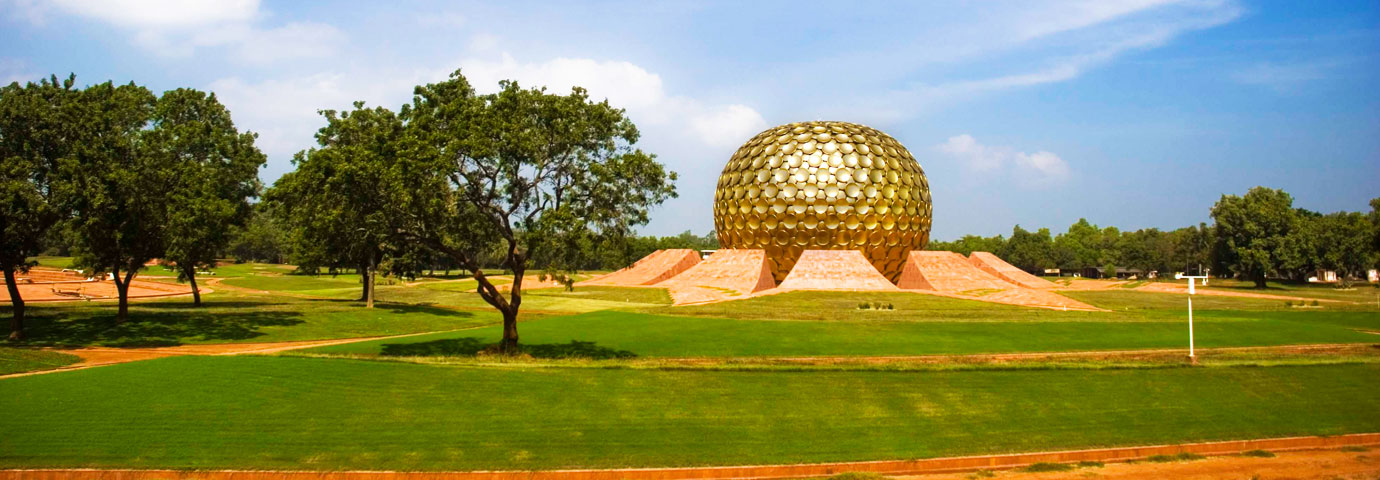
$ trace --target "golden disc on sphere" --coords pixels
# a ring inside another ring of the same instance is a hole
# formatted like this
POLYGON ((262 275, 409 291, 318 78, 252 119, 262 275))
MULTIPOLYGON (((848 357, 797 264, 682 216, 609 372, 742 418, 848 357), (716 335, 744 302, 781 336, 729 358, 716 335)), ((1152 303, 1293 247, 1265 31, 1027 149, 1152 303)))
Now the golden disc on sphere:
POLYGON ((766 249, 777 282, 784 280, 804 249, 858 249, 892 282, 898 281, 908 252, 922 249, 928 244, 932 209, 928 182, 920 165, 906 148, 886 133, 854 123, 817 121, 783 125, 763 131, 744 144, 723 168, 715 196, 714 221, 722 249, 766 249), (764 206, 751 209, 754 215, 744 218, 750 206, 764 206))

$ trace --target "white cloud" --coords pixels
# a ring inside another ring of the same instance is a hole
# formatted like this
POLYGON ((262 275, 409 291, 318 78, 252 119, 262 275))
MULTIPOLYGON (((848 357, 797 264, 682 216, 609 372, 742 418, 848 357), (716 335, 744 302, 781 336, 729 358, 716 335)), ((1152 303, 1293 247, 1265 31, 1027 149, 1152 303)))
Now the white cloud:
POLYGON ((248 22, 258 14, 259 0, 53 0, 53 5, 67 12, 93 18, 126 27, 137 28, 187 28, 225 22, 248 22))
POLYGON ((260 10, 258 0, 58 0, 48 4, 29 3, 21 0, 13 4, 33 25, 43 25, 47 15, 54 11, 93 19, 128 30, 135 45, 164 57, 189 57, 202 48, 215 47, 224 48, 232 59, 242 64, 261 65, 292 59, 331 57, 348 41, 344 33, 330 25, 314 22, 292 22, 276 27, 264 28, 256 24, 265 15, 260 10))
POLYGON ((766 122, 758 112, 749 106, 739 104, 713 105, 685 96, 668 94, 665 89, 661 77, 635 64, 624 61, 602 61, 585 58, 559 58, 537 63, 522 63, 505 53, 495 60, 471 60, 461 62, 463 74, 481 91, 494 91, 499 81, 511 79, 526 87, 543 86, 556 93, 566 93, 574 86, 584 87, 593 99, 608 99, 613 106, 626 109, 630 117, 640 126, 667 127, 663 132, 672 135, 693 134, 692 138, 699 143, 716 147, 735 147, 754 134, 766 128, 766 122))
POLYGON ((720 147, 739 147, 747 137, 763 130, 767 127, 766 121, 757 111, 744 105, 734 104, 720 107, 709 108, 690 119, 690 125, 701 141, 709 145, 720 147))
POLYGON ((1056 154, 1046 151, 1040 151, 1030 154, 1019 152, 1015 155, 1015 162, 1018 167, 1034 172, 1037 180, 1050 181, 1061 180, 1069 176, 1070 171, 1066 162, 1056 154))
MULTIPOLYGON (((906 118, 933 105, 957 102, 988 93, 1070 81, 1095 68, 1128 54, 1160 47, 1185 34, 1225 24, 1241 17, 1243 10, 1231 0, 1129 0, 1125 1, 1057 2, 1044 8, 1015 8, 1016 14, 963 25, 962 32, 943 32, 949 38, 937 38, 931 43, 947 46, 914 60, 913 69, 938 61, 950 63, 970 62, 980 66, 992 61, 1015 66, 994 69, 996 73, 977 78, 913 81, 907 87, 889 90, 879 97, 860 99, 861 103, 872 106, 879 117, 890 119, 906 118)), ((905 53, 889 52, 905 58, 905 53)))
POLYGON ((941 152, 967 160, 969 167, 979 171, 989 171, 1000 168, 1007 153, 979 144, 971 135, 964 134, 951 137, 944 143, 935 147, 941 152))
POLYGON ((1031 153, 1017 151, 1011 147, 983 145, 968 133, 948 138, 946 142, 936 146, 935 150, 966 162, 969 169, 982 173, 986 176, 1009 169, 1014 173, 1021 182, 1030 185, 1046 185, 1059 182, 1068 178, 1071 172, 1067 163, 1058 155, 1047 151, 1039 151, 1031 153))

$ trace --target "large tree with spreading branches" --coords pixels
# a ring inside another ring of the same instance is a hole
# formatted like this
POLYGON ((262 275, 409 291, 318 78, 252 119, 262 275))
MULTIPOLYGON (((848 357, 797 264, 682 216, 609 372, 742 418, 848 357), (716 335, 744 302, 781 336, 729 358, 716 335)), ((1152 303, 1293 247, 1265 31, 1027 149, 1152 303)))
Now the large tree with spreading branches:
POLYGON ((53 172, 59 160, 67 156, 83 132, 75 127, 72 114, 81 91, 73 88, 75 78, 71 76, 61 82, 54 76, 39 82, 22 85, 15 83, 0 88, 0 262, 12 306, 10 340, 24 339, 25 305, 17 285, 17 274, 26 272, 33 264, 27 259, 39 253, 41 241, 52 225, 60 219, 60 210, 52 197, 53 172))
POLYGON ((175 179, 161 156, 153 154, 145 140, 157 101, 156 96, 144 87, 133 84, 117 85, 107 82, 83 89, 71 124, 84 135, 68 155, 60 160, 54 188, 64 210, 70 214, 69 225, 75 241, 76 263, 96 276, 110 274, 116 286, 119 299, 117 322, 122 323, 128 318, 128 289, 136 274, 147 262, 164 254, 164 229, 167 222, 164 196, 175 179))
POLYGON ((159 98, 153 116, 153 127, 147 134, 146 142, 150 154, 159 157, 159 161, 169 169, 172 181, 161 193, 166 199, 165 258, 176 266, 179 279, 190 283, 195 305, 201 305, 200 291, 196 282, 196 271, 215 267, 216 255, 226 248, 233 228, 244 225, 251 213, 250 199, 259 193, 260 185, 257 175, 266 158, 254 145, 256 134, 241 133, 235 128, 228 110, 213 95, 190 89, 178 89, 166 92, 159 98))
MULTIPOLYGON (((316 134, 318 148, 298 153, 293 160, 296 170, 282 176, 266 194, 270 209, 288 229, 294 259, 303 272, 318 272, 323 269, 335 274, 346 267, 356 269, 362 276, 361 300, 373 307, 375 274, 386 258, 404 253, 409 246, 392 241, 396 226, 399 198, 399 156, 404 128, 402 120, 393 112, 383 107, 365 108, 363 102, 356 102, 354 110, 342 112, 327 110, 321 112, 328 124, 316 134)), ((406 263, 396 262, 398 268, 410 266, 406 263)))
POLYGON ((497 93, 479 95, 458 70, 447 81, 416 87, 412 103, 401 112, 407 124, 406 164, 398 170, 400 208, 397 234, 447 256, 474 275, 479 295, 503 315, 503 336, 498 350, 514 354, 518 349, 517 317, 521 306, 524 275, 531 269, 545 270, 575 264, 584 250, 577 245, 601 235, 623 235, 633 226, 647 223, 649 209, 674 195, 675 174, 666 170, 652 155, 633 147, 640 134, 622 110, 603 102, 592 102, 582 88, 575 88, 567 95, 549 93, 543 89, 525 89, 511 81, 501 82, 497 93), (497 240, 502 244, 501 265, 514 275, 510 288, 501 291, 483 271, 477 258, 497 240))

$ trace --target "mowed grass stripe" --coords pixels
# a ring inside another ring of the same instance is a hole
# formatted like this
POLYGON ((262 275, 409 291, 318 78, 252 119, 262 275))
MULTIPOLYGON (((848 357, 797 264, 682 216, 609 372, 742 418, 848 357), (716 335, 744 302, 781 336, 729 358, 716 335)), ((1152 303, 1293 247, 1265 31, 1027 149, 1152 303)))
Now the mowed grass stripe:
MULTIPOLYGON (((1073 321, 1015 322, 933 322, 867 321, 862 314, 853 321, 818 322, 749 320, 671 316, 615 311, 603 311, 570 316, 542 318, 520 324, 521 341, 530 345, 591 342, 597 347, 628 351, 643 357, 823 356, 871 356, 1111 350, 1187 347, 1187 321, 1159 322, 1095 322, 1073 321)), ((1330 313, 1254 312, 1245 317, 1238 312, 1199 312, 1195 326, 1198 347, 1225 347, 1328 343, 1367 343, 1380 341, 1380 336, 1357 331, 1357 326, 1377 323, 1376 314, 1355 312, 1330 313)), ((307 350, 314 353, 374 355, 383 353, 419 351, 390 345, 433 344, 432 352, 446 351, 450 344, 494 343, 501 337, 501 327, 486 327, 464 331, 348 344, 307 350), (457 343, 458 338, 476 341, 457 343)))
POLYGON ((731 372, 577 369, 494 369, 287 357, 180 357, 82 371, 0 380, 0 467, 30 467, 443 470, 716 465, 876 460, 1303 435, 1322 435, 1380 431, 1379 365, 1296 367, 1078 371, 896 372, 731 372))

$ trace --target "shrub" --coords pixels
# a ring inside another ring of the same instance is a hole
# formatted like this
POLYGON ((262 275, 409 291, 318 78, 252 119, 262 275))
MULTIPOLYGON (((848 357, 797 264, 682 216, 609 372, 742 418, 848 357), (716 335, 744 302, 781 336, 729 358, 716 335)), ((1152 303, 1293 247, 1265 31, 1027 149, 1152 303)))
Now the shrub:
POLYGON ((1067 464, 1043 462, 1039 462, 1028 466, 1021 470, 1028 472, 1052 472, 1069 471, 1074 469, 1074 465, 1067 464))
POLYGON ((995 473, 989 470, 979 470, 971 474, 966 477, 970 479, 987 478, 995 477, 995 473))
POLYGON ((888 479, 888 477, 872 472, 845 472, 828 477, 828 480, 879 480, 888 479))
POLYGON ((1255 449, 1257 450, 1252 450, 1241 453, 1241 456, 1252 457, 1267 458, 1271 458, 1277 456, 1273 453, 1265 450, 1255 449))
POLYGON ((1099 468, 1104 466, 1104 462, 1092 461, 1081 461, 1076 465, 1080 468, 1084 468, 1097 467, 1099 468))
POLYGON ((1365 447, 1359 446, 1344 446, 1339 450, 1347 452, 1366 452, 1369 450, 1365 447))
POLYGON ((1290 300, 1286 300, 1284 303, 1286 306, 1291 307, 1293 306, 1293 302, 1290 300))
POLYGON ((1315 299, 1315 300, 1312 301, 1311 306, 1317 307, 1321 305, 1320 304, 1319 301, 1315 299))
POLYGON ((1156 455, 1148 457, 1147 461, 1159 463, 1178 461, 1187 461, 1203 459, 1207 457, 1198 454, 1187 452, 1183 452, 1175 455, 1156 455))

